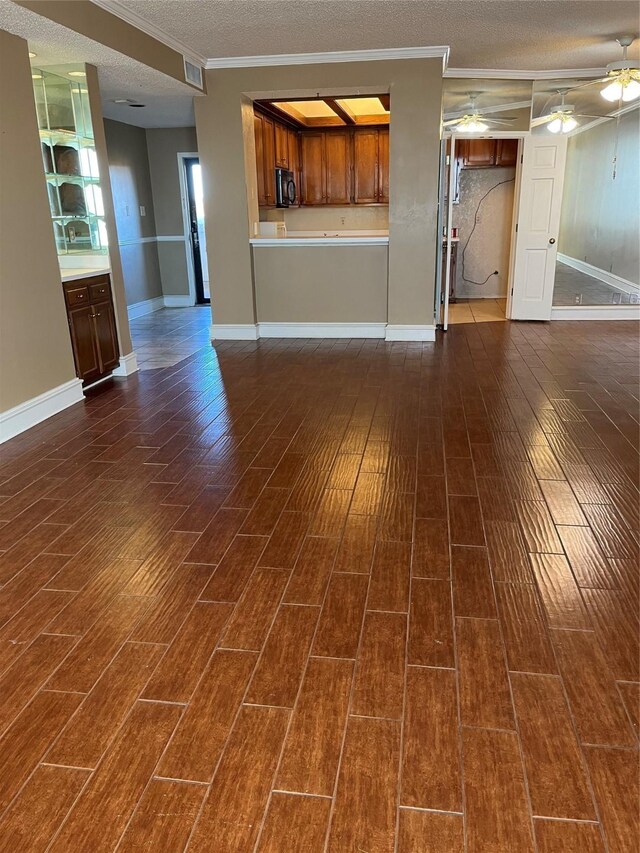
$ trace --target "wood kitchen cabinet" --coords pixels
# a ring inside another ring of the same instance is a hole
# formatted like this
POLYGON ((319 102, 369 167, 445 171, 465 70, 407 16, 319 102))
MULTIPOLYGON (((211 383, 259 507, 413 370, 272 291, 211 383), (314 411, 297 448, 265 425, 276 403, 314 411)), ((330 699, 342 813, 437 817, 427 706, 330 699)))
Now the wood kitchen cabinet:
POLYGON ((119 364, 119 349, 109 275, 98 275, 87 278, 63 283, 68 321, 77 376, 87 385, 108 374, 119 364))
POLYGON ((348 131, 331 131, 324 133, 325 187, 325 204, 331 204, 348 205, 351 200, 351 152, 350 135, 348 131))
POLYGON ((306 205, 320 205, 325 204, 326 189, 325 178, 324 149, 324 132, 315 132, 303 133, 301 137, 302 168, 301 193, 301 202, 306 205))
POLYGON ((518 139, 496 139, 496 166, 507 167, 514 167, 517 161, 518 143, 518 139))
POLYGON ((275 204, 275 171, 276 165, 275 132, 275 123, 270 118, 254 112, 254 125, 256 156, 256 166, 258 190, 258 205, 267 206, 275 204))
POLYGON ((302 204, 307 205, 345 205, 350 203, 351 193, 351 165, 350 136, 349 131, 302 132, 302 204))
POLYGON ((461 139, 456 144, 456 153, 462 168, 472 168, 507 167, 516 165, 518 143, 517 139, 461 139))
POLYGON ((354 130, 353 145, 353 203, 358 204, 370 204, 383 203, 388 204, 389 198, 389 132, 387 128, 364 128, 354 130))
POLYGON ((293 172, 298 194, 298 204, 312 206, 324 205, 389 204, 389 127, 355 127, 313 129, 298 131, 261 112, 254 112, 254 122, 258 200, 259 206, 274 206, 276 202, 275 168, 285 168, 293 172))
POLYGON ((289 169, 289 130, 283 125, 274 122, 275 146, 275 167, 289 169))

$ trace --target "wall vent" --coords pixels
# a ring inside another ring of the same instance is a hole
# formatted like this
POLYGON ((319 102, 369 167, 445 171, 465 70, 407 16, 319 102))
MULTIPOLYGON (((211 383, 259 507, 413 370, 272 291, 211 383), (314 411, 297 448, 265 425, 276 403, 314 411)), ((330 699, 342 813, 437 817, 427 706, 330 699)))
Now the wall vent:
POLYGON ((203 88, 203 78, 202 74, 203 70, 201 66, 194 64, 185 57, 183 57, 184 63, 185 78, 188 83, 202 90, 203 88))

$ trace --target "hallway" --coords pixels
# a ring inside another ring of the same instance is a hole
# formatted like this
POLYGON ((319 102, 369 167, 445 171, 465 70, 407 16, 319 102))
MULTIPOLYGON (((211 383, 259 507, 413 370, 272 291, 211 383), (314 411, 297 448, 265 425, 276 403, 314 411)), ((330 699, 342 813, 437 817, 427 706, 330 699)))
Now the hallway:
POLYGON ((207 345, 208 309, 159 312, 131 323, 142 372, 104 385, 99 393, 4 445, 0 491, 0 851, 209 851, 213 853, 479 853, 630 853, 638 847, 638 326, 633 323, 485 323, 453 327, 434 344, 352 340, 268 340, 207 345))

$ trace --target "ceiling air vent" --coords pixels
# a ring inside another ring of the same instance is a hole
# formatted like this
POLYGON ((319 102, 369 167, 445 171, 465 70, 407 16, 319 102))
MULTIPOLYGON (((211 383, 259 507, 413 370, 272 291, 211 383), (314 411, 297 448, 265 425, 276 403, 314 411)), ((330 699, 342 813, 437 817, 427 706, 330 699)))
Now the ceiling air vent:
POLYGON ((202 67, 193 63, 184 57, 184 62, 185 78, 188 83, 202 90, 203 88, 202 67))

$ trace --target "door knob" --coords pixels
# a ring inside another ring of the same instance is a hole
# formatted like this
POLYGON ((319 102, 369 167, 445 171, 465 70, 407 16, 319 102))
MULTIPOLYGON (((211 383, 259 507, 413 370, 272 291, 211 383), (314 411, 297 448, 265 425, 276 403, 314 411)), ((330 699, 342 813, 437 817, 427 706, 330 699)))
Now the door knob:
POLYGON ((555 244, 556 240, 555 238, 550 238, 549 240, 549 244, 555 244))

